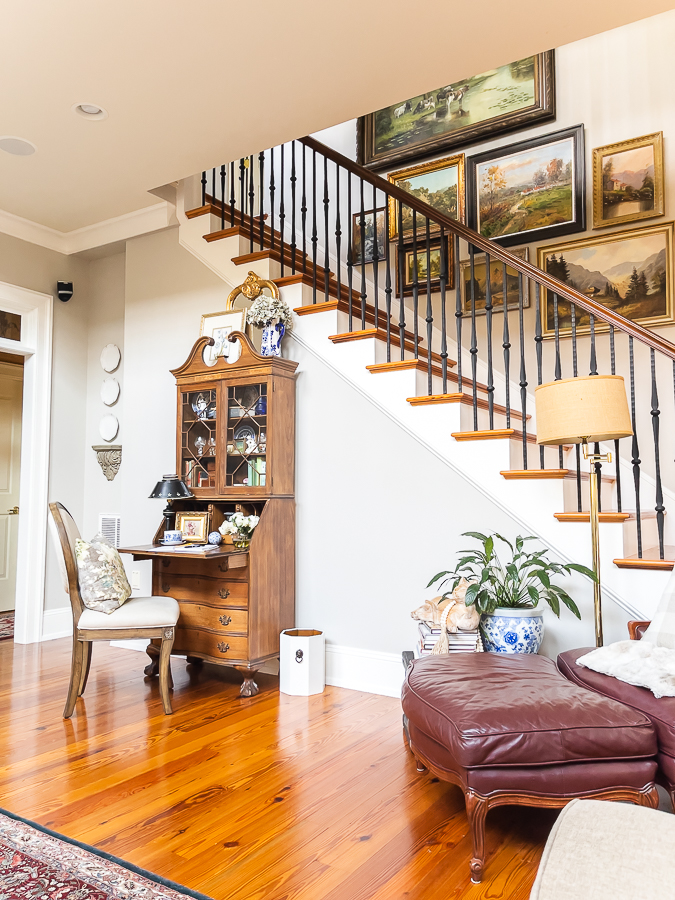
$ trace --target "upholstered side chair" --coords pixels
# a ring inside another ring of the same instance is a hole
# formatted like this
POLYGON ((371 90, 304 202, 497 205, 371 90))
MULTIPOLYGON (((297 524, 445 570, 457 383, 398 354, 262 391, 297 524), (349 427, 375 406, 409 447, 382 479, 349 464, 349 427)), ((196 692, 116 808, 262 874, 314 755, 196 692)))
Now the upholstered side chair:
POLYGON ((63 715, 66 719, 71 717, 77 700, 84 692, 90 670, 93 641, 134 639, 160 639, 159 676, 159 687, 164 713, 168 715, 172 713, 170 691, 173 685, 170 669, 170 655, 174 640, 174 633, 179 614, 179 604, 171 597, 144 597, 130 598, 119 608, 109 614, 86 608, 81 597, 74 543, 80 536, 76 523, 66 508, 60 502, 50 503, 50 529, 54 542, 65 591, 69 594, 73 619, 73 646, 70 685, 63 715))

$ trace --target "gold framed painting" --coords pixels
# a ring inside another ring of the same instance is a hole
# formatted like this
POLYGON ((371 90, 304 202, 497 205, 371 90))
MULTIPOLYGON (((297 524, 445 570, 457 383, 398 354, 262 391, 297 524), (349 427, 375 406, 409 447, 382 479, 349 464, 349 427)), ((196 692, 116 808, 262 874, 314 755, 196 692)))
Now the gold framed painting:
MULTIPOLYGON (((396 185, 456 221, 464 222, 465 186, 464 176, 465 166, 464 153, 450 157, 435 160, 391 173, 387 176, 389 182, 396 185)), ((413 230, 413 214, 410 208, 389 197, 389 218, 390 240, 398 237, 399 221, 399 205, 403 239, 411 239, 413 230)), ((418 240, 425 235, 427 218, 417 214, 415 223, 418 240)), ((437 234, 440 228, 434 223, 429 230, 433 234, 437 234)))
POLYGON ((602 228, 664 215, 663 133, 659 132, 593 149, 593 228, 602 228))
POLYGON ((214 338, 214 345, 206 347, 204 353, 204 361, 208 366, 213 366, 221 356, 226 358, 229 363, 235 362, 239 357, 241 350, 239 342, 230 343, 228 339, 230 333, 236 330, 244 332, 246 309, 239 309, 202 315, 201 320, 200 335, 214 338))
POLYGON ((189 512, 176 512, 175 529, 181 532, 185 541, 195 543, 205 543, 207 539, 209 527, 209 512, 199 512, 201 511, 189 512))
MULTIPOLYGON (((538 267, 606 307, 619 313, 630 320, 649 327, 674 323, 672 258, 674 226, 672 221, 662 224, 591 237, 572 242, 538 247, 538 267)), ((555 332, 553 291, 546 290, 542 315, 544 336, 553 336, 555 332)), ((559 335, 570 335, 572 322, 569 302, 558 300, 559 335)), ((576 334, 589 333, 589 315, 577 308, 575 312, 576 334)), ((596 322, 596 330, 604 330, 604 323, 596 322)))
MULTIPOLYGON (((439 293, 441 285, 440 279, 442 264, 441 242, 439 237, 429 243, 429 257, 427 261, 426 239, 418 240, 416 249, 411 243, 407 244, 402 248, 403 262, 403 283, 401 287, 401 277, 398 265, 396 269, 396 293, 399 297, 403 286, 403 296, 411 296, 414 292, 415 278, 415 255, 417 259, 417 275, 418 295, 426 295, 427 285, 432 293, 439 293), (429 272, 429 281, 427 281, 427 268, 429 272)), ((450 234, 446 238, 446 247, 448 274, 446 285, 447 290, 454 288, 454 243, 450 234)))
MULTIPOLYGON (((473 294, 476 315, 485 315, 486 295, 486 267, 484 253, 474 256, 473 277, 473 294)), ((490 265, 490 282, 493 313, 504 313, 504 267, 501 261, 491 258, 490 265)), ((462 285, 463 311, 465 315, 470 315, 472 306, 471 293, 471 284, 472 276, 470 259, 460 261, 460 284, 462 285)), ((519 309, 519 272, 507 265, 506 270, 506 296, 507 310, 519 309)), ((523 308, 529 307, 529 278, 523 277, 523 308)), ((509 251, 521 259, 528 261, 528 248, 520 248, 509 251)))

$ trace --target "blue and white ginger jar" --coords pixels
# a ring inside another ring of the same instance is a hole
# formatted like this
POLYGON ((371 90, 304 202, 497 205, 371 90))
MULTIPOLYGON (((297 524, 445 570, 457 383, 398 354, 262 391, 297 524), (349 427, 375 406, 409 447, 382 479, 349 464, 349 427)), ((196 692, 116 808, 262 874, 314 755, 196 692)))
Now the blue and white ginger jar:
POLYGON ((544 626, 542 610, 537 609, 498 609, 492 614, 482 616, 480 625, 484 648, 487 652, 504 653, 538 653, 544 634, 544 626))

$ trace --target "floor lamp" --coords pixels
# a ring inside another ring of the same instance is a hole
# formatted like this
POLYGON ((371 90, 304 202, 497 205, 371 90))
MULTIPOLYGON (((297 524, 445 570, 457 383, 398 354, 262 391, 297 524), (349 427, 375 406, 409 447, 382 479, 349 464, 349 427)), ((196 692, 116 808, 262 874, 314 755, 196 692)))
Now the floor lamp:
POLYGON ((603 646, 599 545, 599 525, 598 482, 594 469, 596 463, 611 462, 611 454, 590 453, 588 443, 614 440, 629 436, 633 433, 623 377, 614 375, 594 375, 560 380, 540 385, 535 390, 537 444, 544 445, 583 444, 584 458, 590 461, 590 516, 593 568, 596 578, 594 585, 594 609, 596 646, 603 646))

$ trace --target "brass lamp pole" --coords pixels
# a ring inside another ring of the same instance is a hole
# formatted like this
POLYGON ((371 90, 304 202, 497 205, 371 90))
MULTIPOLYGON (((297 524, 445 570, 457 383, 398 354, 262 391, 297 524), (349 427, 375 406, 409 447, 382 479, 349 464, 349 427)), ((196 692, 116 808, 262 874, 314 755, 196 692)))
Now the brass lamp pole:
POLYGON ((540 385, 535 390, 537 429, 537 443, 541 445, 582 444, 585 459, 589 460, 590 514, 593 571, 596 577, 594 584, 594 611, 596 646, 602 646, 603 639, 600 574, 598 481, 595 471, 595 463, 611 462, 611 454, 589 453, 589 442, 616 440, 633 434, 623 378, 615 375, 596 375, 555 381, 540 385))

